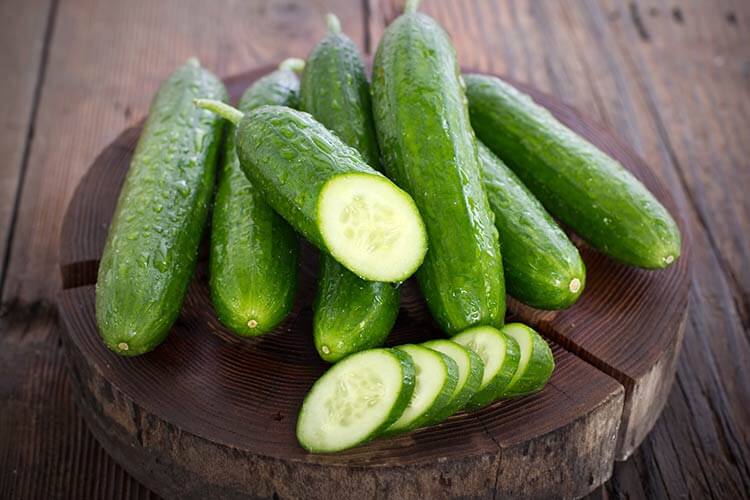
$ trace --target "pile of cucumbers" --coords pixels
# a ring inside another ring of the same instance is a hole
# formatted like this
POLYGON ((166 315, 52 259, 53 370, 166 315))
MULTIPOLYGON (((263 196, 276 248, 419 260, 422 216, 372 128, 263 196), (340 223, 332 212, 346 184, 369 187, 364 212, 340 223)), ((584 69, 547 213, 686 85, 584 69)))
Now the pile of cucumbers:
POLYGON ((311 336, 322 359, 335 364, 313 385, 300 410, 296 434, 301 445, 314 453, 347 449, 380 435, 392 435, 442 421, 458 411, 480 408, 501 398, 523 396, 543 389, 553 370, 554 360, 547 342, 530 327, 504 323, 506 293, 533 307, 550 310, 571 307, 585 289, 586 271, 582 259, 556 219, 601 252, 622 263, 649 269, 667 268, 680 256, 681 238, 676 222, 654 196, 616 161, 556 120, 548 111, 498 77, 461 74, 449 36, 433 19, 416 11, 420 0, 408 0, 403 14, 386 29, 377 49, 369 84, 361 55, 332 14, 327 17, 328 33, 305 61, 291 59, 247 89, 237 108, 230 107, 223 83, 192 59, 162 84, 153 102, 117 205, 100 265, 96 291, 96 317, 102 339, 110 350, 129 357, 150 352, 165 339, 179 312, 195 268, 200 240, 213 202, 210 229, 210 291, 219 321, 240 336, 257 336, 273 330, 290 312, 296 291, 300 236, 320 249, 321 260, 311 336), (433 317, 450 339, 437 339, 421 344, 382 348, 399 312, 399 284, 414 274, 433 317))

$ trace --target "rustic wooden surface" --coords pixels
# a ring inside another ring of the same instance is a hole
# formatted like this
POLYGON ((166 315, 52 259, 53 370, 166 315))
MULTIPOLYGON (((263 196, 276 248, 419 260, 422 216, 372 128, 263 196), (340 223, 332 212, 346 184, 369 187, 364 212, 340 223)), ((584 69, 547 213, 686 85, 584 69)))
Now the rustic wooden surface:
MULTIPOLYGON (((690 228, 694 244, 691 304, 676 383, 661 418, 631 460, 616 465, 614 477, 596 496, 622 498, 657 497, 744 498, 750 488, 750 392, 746 367, 750 366, 750 269, 745 264, 750 256, 749 142, 750 108, 750 6, 746 1, 603 1, 560 2, 424 0, 424 10, 438 18, 451 33, 464 65, 502 72, 562 98, 611 127, 646 160, 669 187, 690 228)), ((59 342, 59 323, 53 304, 59 285, 57 248, 62 214, 74 187, 98 151, 123 129, 143 116, 158 80, 194 52, 219 74, 230 74, 289 55, 304 56, 323 31, 322 12, 336 10, 349 34, 366 50, 372 49, 384 24, 395 15, 396 7, 386 0, 321 2, 283 1, 169 2, 5 1, 1 9, 15 30, 3 32, 3 105, 18 115, 3 118, 0 218, 2 241, 2 310, 0 336, 0 498, 146 498, 153 495, 127 475, 96 443, 73 405, 59 342)))

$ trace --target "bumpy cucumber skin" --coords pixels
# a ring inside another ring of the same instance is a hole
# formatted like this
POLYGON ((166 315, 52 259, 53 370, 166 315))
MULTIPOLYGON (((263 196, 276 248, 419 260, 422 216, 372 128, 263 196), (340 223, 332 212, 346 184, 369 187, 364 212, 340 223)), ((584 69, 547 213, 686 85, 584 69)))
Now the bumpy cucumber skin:
POLYGON ((480 141, 476 141, 483 174, 484 185, 495 219, 495 224, 498 230, 502 250, 507 292, 525 304, 542 309, 561 309, 571 306, 583 292, 586 275, 585 266, 576 248, 539 202, 508 167, 480 141))
POLYGON ((108 348, 121 355, 135 356, 152 350, 164 340, 178 315, 195 267, 199 244, 205 224, 213 188, 215 169, 224 122, 213 113, 194 107, 193 98, 205 97, 226 101, 227 93, 221 81, 198 64, 197 60, 191 60, 172 74, 160 87, 153 101, 117 204, 100 264, 96 288, 96 316, 100 334, 108 348))
MULTIPOLYGON (((300 90, 300 107, 333 132, 345 143, 357 149, 369 166, 379 169, 379 155, 372 117, 370 94, 363 62, 355 44, 343 34, 331 32, 315 47, 307 60, 300 90)), ((363 280, 330 257, 323 255, 314 310, 313 325, 315 345, 320 356, 326 361, 335 362, 353 352, 382 345, 395 322, 398 311, 400 294, 397 289, 387 283, 363 280)))
POLYGON ((465 75, 472 124, 479 138, 513 170, 550 213, 567 225, 595 248, 621 262, 644 268, 665 268, 680 256, 681 240, 679 229, 669 213, 642 184, 616 161, 558 121, 546 110, 510 85, 495 77, 480 75, 465 75))
MULTIPOLYGON (((416 374, 415 367, 411 357, 404 352, 397 349, 384 349, 396 358, 401 366, 403 382, 397 399, 394 404, 388 417, 383 421, 382 425, 375 430, 358 443, 354 444, 352 447, 366 443, 380 435, 392 425, 401 415, 407 407, 411 399, 414 389, 416 374)), ((314 453, 324 453, 329 450, 319 450, 311 443, 306 442, 300 438, 300 423, 302 419, 300 417, 305 406, 307 399, 313 391, 311 388, 300 409, 300 415, 298 415, 296 433, 300 445, 308 451, 314 453)), ((352 356, 356 356, 370 351, 363 351, 352 356)), ((333 451, 343 451, 341 450, 330 450, 333 451)))
POLYGON ((548 381, 554 369, 555 365, 553 354, 548 344, 537 332, 525 325, 516 323, 505 325, 502 330, 505 332, 508 327, 521 327, 527 330, 532 339, 532 350, 530 358, 523 373, 517 378, 509 383, 503 392, 502 397, 518 397, 534 393, 543 389, 548 381))
MULTIPOLYGON (((436 419, 438 421, 443 421, 455 413, 463 408, 479 389, 483 377, 484 364, 481 358, 474 352, 458 344, 453 343, 456 345, 465 351, 469 358, 469 372, 463 387, 460 391, 449 403, 442 412, 436 419)), ((422 346, 437 350, 437 344, 444 342, 448 342, 452 343, 450 340, 440 339, 423 343, 422 346)))
POLYGON ((321 266, 316 297, 313 307, 313 323, 314 343, 319 354, 325 361, 335 362, 352 353, 377 346, 382 345, 394 324, 398 313, 399 303, 399 292, 389 283, 362 280, 333 259, 324 255, 321 260, 321 266))
POLYGON ((434 20, 420 13, 403 14, 387 28, 378 47, 373 68, 373 107, 379 143, 388 175, 413 196, 427 228, 429 249, 417 276, 432 314, 446 332, 453 334, 475 325, 502 326, 505 312, 505 294, 502 264, 497 232, 483 186, 474 135, 471 129, 465 96, 454 50, 446 33, 434 20))
MULTIPOLYGON (((429 349, 418 345, 410 344, 404 344, 393 349, 409 355, 408 349, 424 349, 439 356, 446 368, 447 376, 440 392, 430 407, 425 410, 425 412, 403 427, 395 429, 391 427, 384 431, 382 435, 391 436, 401 434, 418 428, 437 423, 446 417, 443 416, 443 411, 450 402, 457 383, 458 375, 458 369, 456 363, 452 359, 440 352, 429 349)), ((415 384, 416 382, 416 362, 413 361, 415 368, 415 384)))
MULTIPOLYGON (((366 164, 357 150, 344 144, 339 138, 308 114, 279 106, 262 106, 245 114, 240 122, 237 134, 237 151, 243 171, 262 192, 268 204, 309 241, 323 251, 330 254, 318 225, 318 203, 321 191, 328 181, 340 175, 356 173, 385 178, 382 174, 366 164)), ((393 281, 402 281, 408 278, 413 272, 408 272, 393 281)), ((406 192, 401 192, 405 198, 412 199, 406 192)))
MULTIPOLYGON (((212 301, 220 321, 241 336, 256 336, 270 331, 286 317, 292 307, 297 284, 298 237, 292 228, 270 208, 242 171, 235 150, 235 127, 231 125, 224 142, 222 167, 215 199, 212 223, 210 261, 210 288, 212 301)), ((293 107, 298 105, 299 80, 291 70, 279 69, 255 82, 244 94, 239 104, 240 111, 246 112, 263 105, 273 104, 293 107)))

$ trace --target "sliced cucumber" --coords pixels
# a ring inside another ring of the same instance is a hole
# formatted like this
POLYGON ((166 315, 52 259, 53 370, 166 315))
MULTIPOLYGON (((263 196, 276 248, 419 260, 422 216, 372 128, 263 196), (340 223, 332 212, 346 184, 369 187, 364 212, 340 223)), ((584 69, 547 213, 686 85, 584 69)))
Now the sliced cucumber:
POLYGON ((411 198, 384 177, 361 173, 353 173, 333 178, 322 188, 318 202, 318 218, 321 235, 333 257, 350 269, 357 269, 361 277, 376 278, 380 281, 399 281, 423 258, 426 244, 423 225, 418 211, 411 198))
POLYGON ((332 367, 315 383, 303 402, 298 418, 296 431, 298 441, 302 447, 311 452, 332 452, 344 450, 365 442, 391 426, 405 410, 410 402, 415 385, 415 367, 409 355, 396 349, 372 349, 351 355, 332 367))
POLYGON ((539 391, 545 386, 550 377, 555 365, 554 359, 550 348, 546 341, 533 329, 520 323, 511 323, 504 326, 501 331, 507 336, 515 340, 519 344, 520 354, 518 368, 503 392, 503 397, 512 397, 524 395, 539 391))
POLYGON ((514 339, 505 335, 494 327, 486 326, 479 326, 468 329, 452 338, 453 341, 475 352, 484 361, 484 373, 479 389, 466 405, 467 408, 475 409, 486 405, 499 398, 516 371, 520 356, 518 344, 514 339))
POLYGON ((484 364, 481 358, 475 353, 467 348, 452 341, 443 339, 427 341, 421 345, 437 351, 451 358, 456 364, 458 368, 458 377, 456 386, 451 400, 443 413, 443 417, 446 418, 463 408, 478 390, 481 384, 484 370, 484 364))
POLYGON ((439 352, 417 345, 408 344, 395 348, 408 354, 414 363, 416 375, 416 379, 413 393, 408 405, 399 418, 387 429, 386 434, 396 434, 434 423, 441 417, 444 409, 451 401, 458 377, 458 368, 452 359, 439 352))

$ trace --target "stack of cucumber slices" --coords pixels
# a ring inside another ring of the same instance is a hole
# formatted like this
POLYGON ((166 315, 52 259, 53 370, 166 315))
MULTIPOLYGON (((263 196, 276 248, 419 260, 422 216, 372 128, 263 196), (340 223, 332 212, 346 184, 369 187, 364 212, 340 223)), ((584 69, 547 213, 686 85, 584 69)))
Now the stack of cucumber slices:
POLYGON ((408 344, 389 349, 377 348, 363 351, 347 357, 328 370, 313 386, 304 401, 297 421, 297 438, 304 448, 312 452, 336 452, 364 443, 376 437, 394 435, 429 425, 438 424, 457 412, 481 407, 502 398, 527 395, 539 391, 547 382, 555 365, 549 345, 532 329, 520 323, 510 323, 499 329, 492 327, 474 327, 451 339, 431 340, 420 345, 408 344))
POLYGON ((479 409, 500 399, 527 395, 544 389, 555 364, 548 343, 534 330, 520 323, 505 324, 506 293, 539 310, 570 308, 585 290, 586 268, 577 249, 557 223, 558 219, 597 250, 622 263, 649 269, 667 268, 680 256, 681 236, 673 218, 651 193, 621 165, 561 123, 531 99, 497 77, 462 74, 450 38, 435 20, 417 11, 419 0, 407 0, 405 10, 384 32, 375 55, 370 85, 361 54, 332 14, 327 17, 328 32, 305 61, 291 58, 247 89, 235 110, 221 81, 192 59, 163 83, 153 101, 115 211, 99 269, 96 291, 96 319, 104 345, 119 355, 137 357, 163 343, 179 313, 196 266, 198 249, 215 191, 210 233, 210 292, 219 321, 239 336, 258 336, 274 330, 289 313, 296 296, 299 242, 304 238, 320 250, 321 261, 311 335, 321 359, 335 364, 315 383, 301 406, 296 433, 301 446, 312 452, 336 452, 380 436, 388 436, 439 423, 460 411, 479 409), (383 349, 399 313, 399 284, 414 275, 431 314, 447 338, 383 349))

